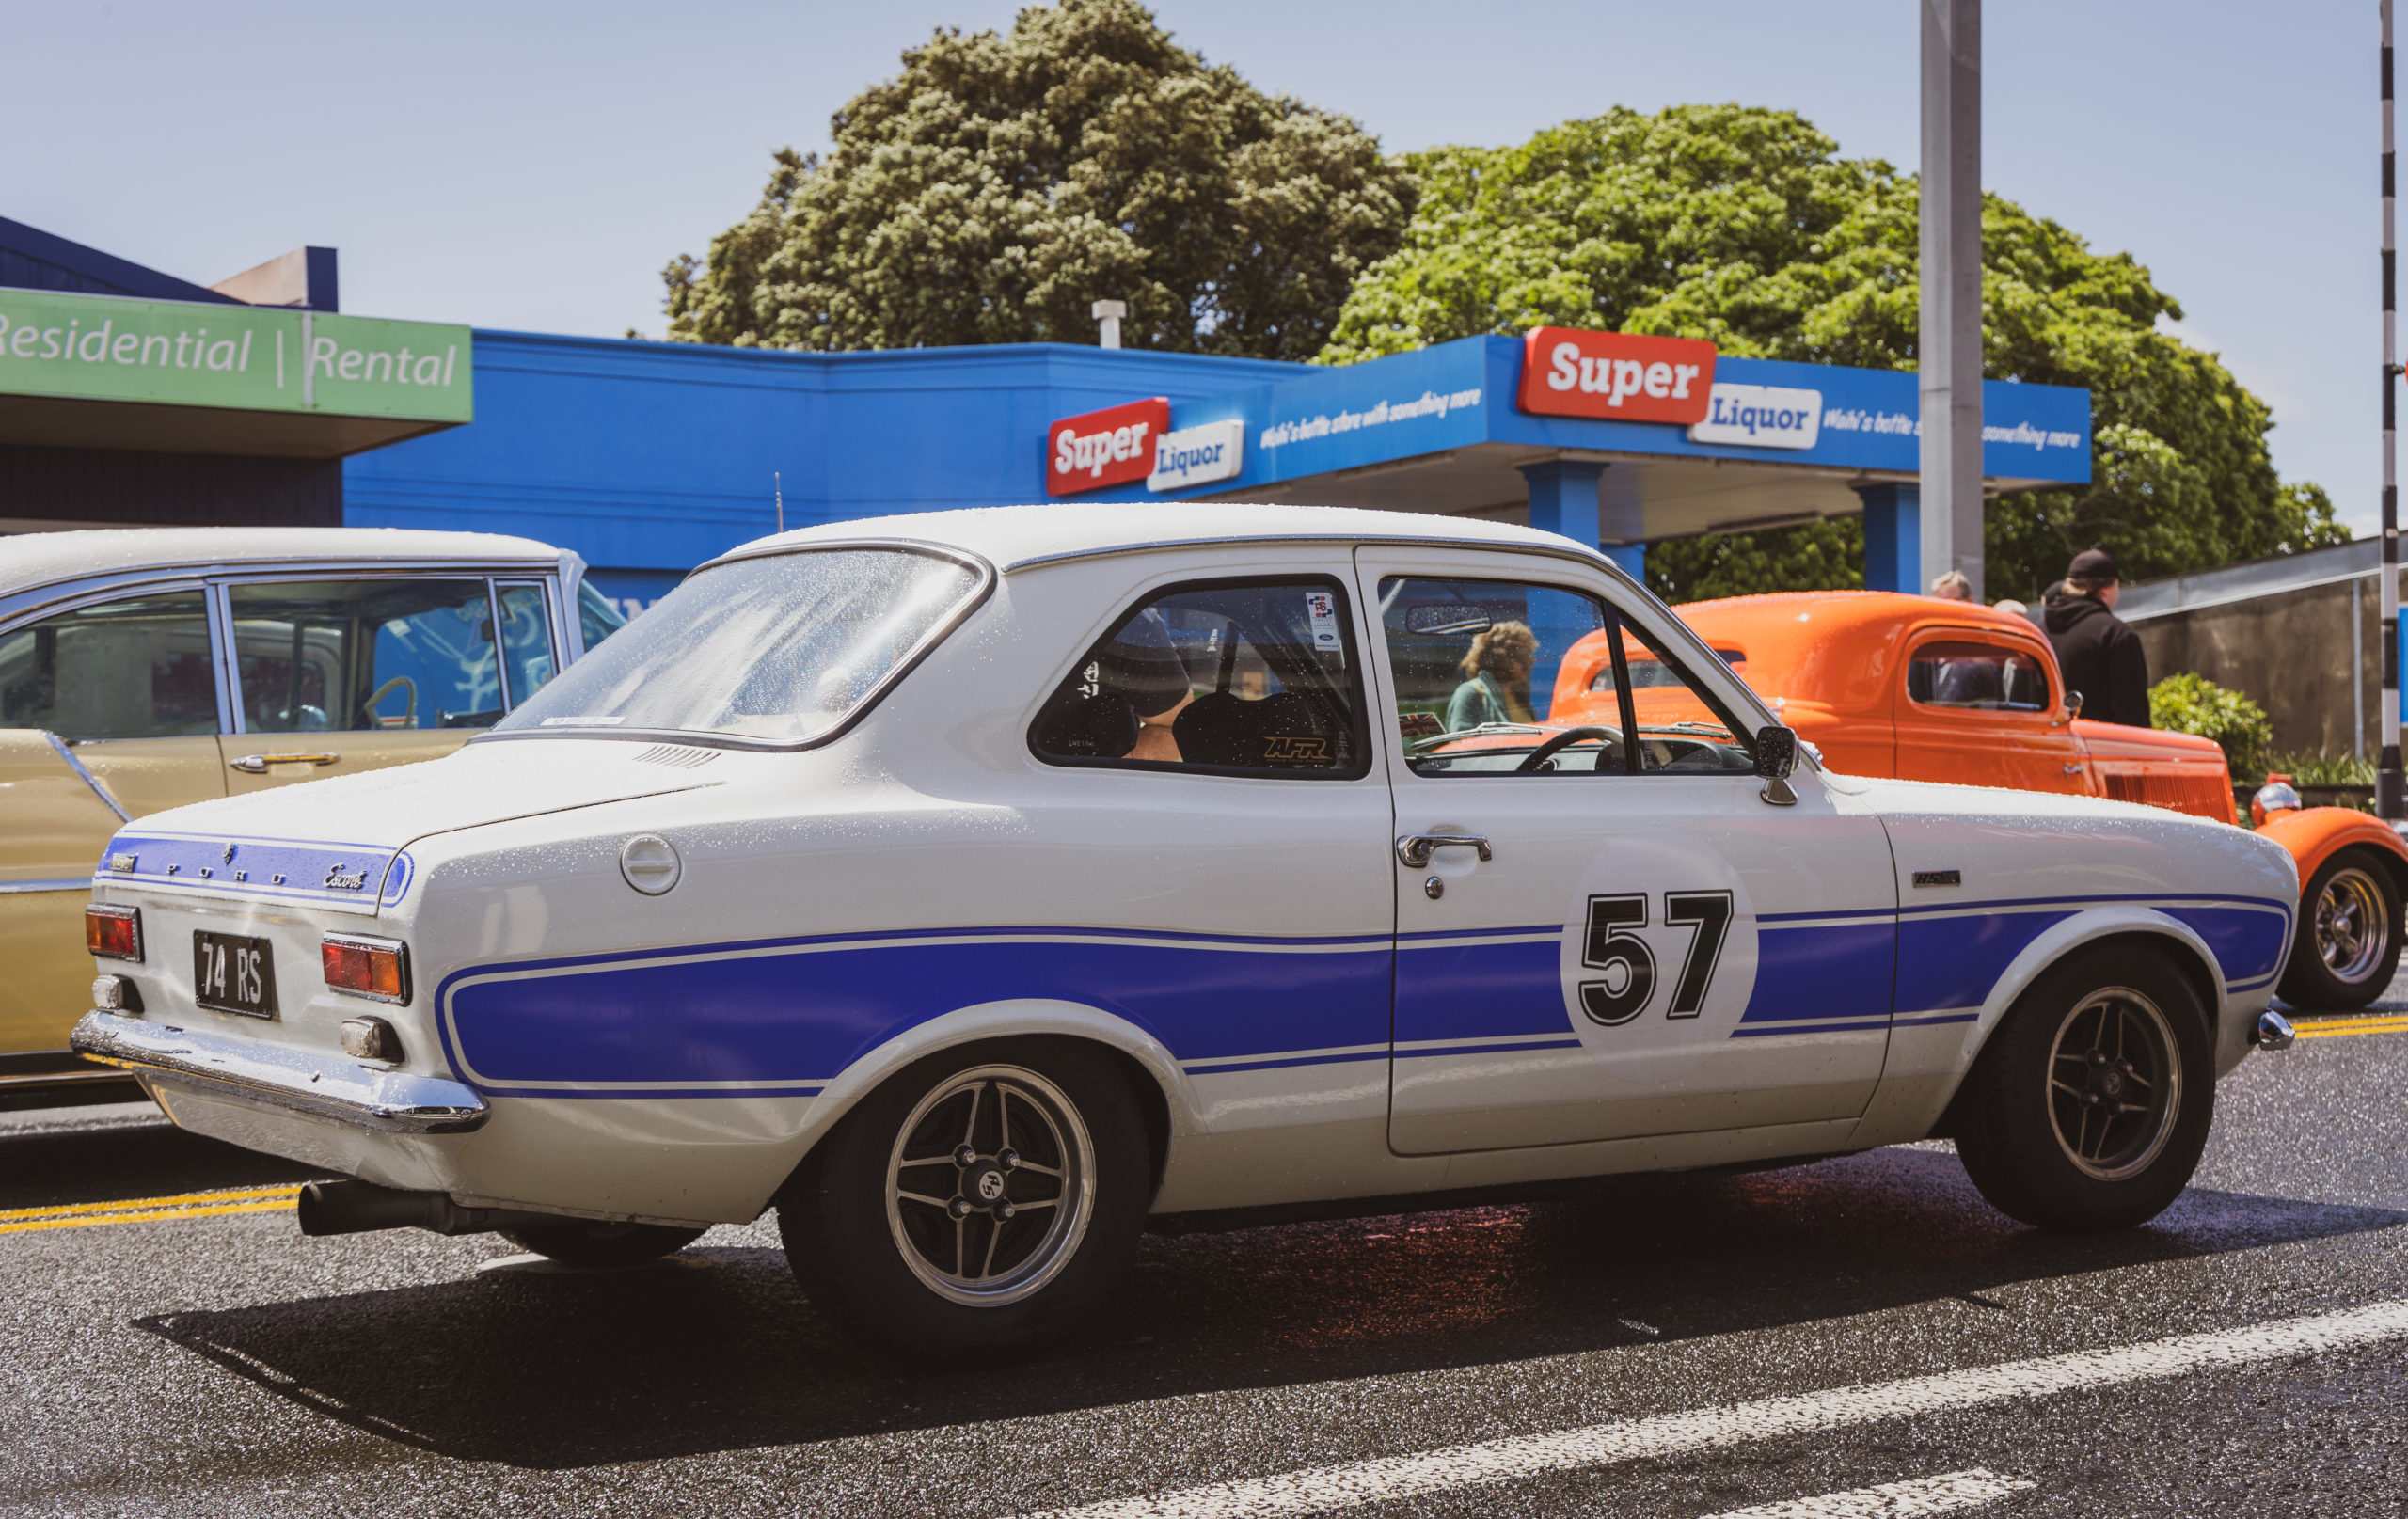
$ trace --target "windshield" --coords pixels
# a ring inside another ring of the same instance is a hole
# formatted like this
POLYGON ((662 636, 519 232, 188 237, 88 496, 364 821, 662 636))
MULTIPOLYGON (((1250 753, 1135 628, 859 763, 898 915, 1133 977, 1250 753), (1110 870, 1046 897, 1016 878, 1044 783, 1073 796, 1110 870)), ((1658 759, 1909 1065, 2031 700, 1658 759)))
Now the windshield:
POLYGON ((805 741, 832 731, 976 588, 980 578, 969 566, 928 553, 876 547, 756 556, 704 569, 571 667, 497 726, 497 731, 676 730, 778 742, 805 741))

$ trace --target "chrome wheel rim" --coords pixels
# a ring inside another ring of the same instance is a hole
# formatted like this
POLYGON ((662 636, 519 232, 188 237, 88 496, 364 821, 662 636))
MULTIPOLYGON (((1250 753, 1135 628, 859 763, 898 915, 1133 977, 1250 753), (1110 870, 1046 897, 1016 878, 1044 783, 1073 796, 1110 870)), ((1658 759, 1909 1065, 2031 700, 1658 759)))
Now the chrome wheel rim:
POLYGON ((1027 1298, 1046 1286, 1074 1256, 1087 1229, 1093 1210, 1095 1163, 1092 1142, 1074 1106, 1052 1082, 1022 1067, 989 1066, 954 1073, 925 1096, 901 1126, 887 1166, 887 1210, 894 1241, 906 1265, 924 1285, 949 1301, 975 1306, 1001 1306, 1027 1298))
POLYGON ((2051 1050, 2049 1097, 2052 1125, 2063 1153, 2083 1174, 2102 1181, 2120 1181, 2145 1171, 2165 1148, 2181 1108, 2182 1084, 2178 1047, 2165 1014, 2150 999, 2129 988, 2099 989, 2075 1006, 2062 1021, 2051 1050))
POLYGON ((2352 867, 2339 870, 2328 880, 2313 907, 2313 930, 2318 955, 2332 976, 2345 983, 2361 983, 2377 971, 2388 946, 2390 926, 2381 889, 2364 870, 2352 867))

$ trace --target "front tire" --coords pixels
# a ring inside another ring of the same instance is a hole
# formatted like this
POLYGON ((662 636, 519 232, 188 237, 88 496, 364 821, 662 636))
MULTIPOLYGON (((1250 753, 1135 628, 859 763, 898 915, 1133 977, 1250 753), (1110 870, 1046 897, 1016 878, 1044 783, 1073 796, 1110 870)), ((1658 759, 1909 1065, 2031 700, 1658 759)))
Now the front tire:
POLYGON ((2294 940, 2278 990, 2284 1001, 2299 1008, 2321 1011, 2352 1010, 2365 1006, 2384 992, 2397 972, 2402 946, 2402 901, 2399 886, 2386 866, 2368 850, 2346 848, 2326 862, 2311 878, 2302 896, 2294 940))
POLYGON ((990 1361, 1030 1353, 1070 1333, 1102 1303, 1134 1248, 1146 1208, 1151 1167, 1143 1116, 1123 1075, 1107 1054, 1066 1039, 1020 1038, 948 1051, 913 1064, 868 1096, 817 1146, 779 1197, 779 1222, 790 1266, 807 1294, 843 1330, 927 1362, 990 1361))
POLYGON ((2043 975, 2011 1008, 1967 1077, 1956 1147, 1969 1176, 1990 1205, 2022 1223, 2055 1231, 2088 1232, 2136 1226, 2162 1212, 2187 1186, 2205 1146, 2212 1117, 2215 1075, 2209 1019, 2194 990, 2161 951, 2127 944, 2106 944, 2079 953, 2043 975))

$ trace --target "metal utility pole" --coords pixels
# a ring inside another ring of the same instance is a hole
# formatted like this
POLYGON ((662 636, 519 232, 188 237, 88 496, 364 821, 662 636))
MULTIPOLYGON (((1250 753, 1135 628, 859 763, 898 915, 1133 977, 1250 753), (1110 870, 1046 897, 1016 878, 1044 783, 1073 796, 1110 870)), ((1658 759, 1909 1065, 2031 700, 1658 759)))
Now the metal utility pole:
POLYGON ((1925 587, 1950 569, 1961 570, 1971 581, 1973 601, 1985 601, 1982 468, 1982 272, 1980 153, 1980 0, 1922 0, 1922 117, 1920 205, 1920 489, 1922 577, 1925 587))
POLYGON ((2396 468, 2396 401, 2400 375, 2397 356, 2396 285, 2393 0, 2381 0, 2381 53, 2382 329, 2383 359, 2381 561, 2378 595, 2383 676, 2378 736, 2380 741, 2376 792, 2378 816, 2392 820, 2403 817, 2403 783, 2400 745, 2398 552, 2399 533, 2396 468))

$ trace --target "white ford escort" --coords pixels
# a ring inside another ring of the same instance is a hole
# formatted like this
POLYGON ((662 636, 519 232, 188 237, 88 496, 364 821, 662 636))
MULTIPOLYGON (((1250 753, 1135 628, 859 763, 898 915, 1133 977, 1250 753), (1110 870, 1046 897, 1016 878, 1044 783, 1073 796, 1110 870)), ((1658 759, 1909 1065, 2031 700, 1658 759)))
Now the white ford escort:
POLYGON ((2218 1077, 2289 1030, 2265 1008, 2290 939, 2298 885, 2289 855, 2244 831, 2108 800, 1850 778, 1824 771, 1708 646, 1597 552, 1541 532, 1459 519, 1297 507, 1059 505, 906 516, 785 533, 722 557, 451 759, 156 814, 117 835, 95 878, 95 908, 119 925, 75 1048, 131 1069, 184 1128, 348 1175, 304 1195, 303 1229, 492 1230, 568 1263, 635 1262, 776 1206, 792 1264, 815 1302, 855 1329, 927 1357, 1011 1352, 1061 1334, 1110 1289, 1147 1216, 1493 1193, 1619 1172, 1752 1167, 1949 1134, 1985 1196, 2020 1221, 2067 1230, 2132 1226, 2169 1205, 2202 1154, 2218 1077), (1546 720, 1564 651, 1602 634, 1616 722, 1546 720))

